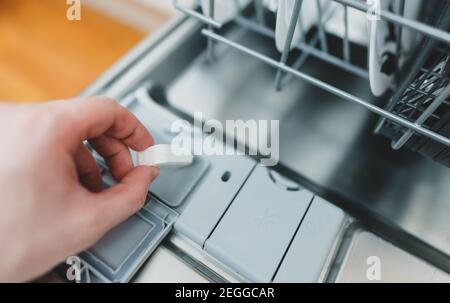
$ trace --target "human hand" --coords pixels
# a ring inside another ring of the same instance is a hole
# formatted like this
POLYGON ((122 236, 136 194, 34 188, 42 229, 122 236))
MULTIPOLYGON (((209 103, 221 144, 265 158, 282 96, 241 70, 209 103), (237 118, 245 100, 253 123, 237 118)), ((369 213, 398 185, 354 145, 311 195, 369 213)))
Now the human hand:
POLYGON ((134 168, 128 148, 141 151, 153 145, 153 139, 143 125, 130 113, 113 101, 102 97, 92 97, 69 102, 61 101, 37 105, 14 105, 0 102, 0 138, 2 142, 0 151, 0 246, 2 251, 0 261, 0 281, 27 281, 37 277, 72 255, 81 252, 94 244, 108 231, 143 207, 149 185, 158 174, 157 167, 138 167, 134 168), (118 185, 103 191, 99 168, 91 154, 82 142, 87 139, 105 160, 115 178, 119 181, 118 185))

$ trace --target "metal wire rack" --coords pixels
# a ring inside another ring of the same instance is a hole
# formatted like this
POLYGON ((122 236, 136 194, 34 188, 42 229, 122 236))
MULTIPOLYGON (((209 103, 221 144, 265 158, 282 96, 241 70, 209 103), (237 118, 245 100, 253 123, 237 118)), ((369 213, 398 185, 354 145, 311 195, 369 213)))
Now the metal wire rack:
MULTIPOLYGON (((449 86, 450 78, 448 77, 450 64, 450 50, 447 48, 440 48, 432 53, 431 58, 418 72, 414 80, 402 91, 391 99, 391 105, 388 109, 399 116, 410 121, 414 121, 426 128, 436 131, 443 128, 448 121, 450 110, 449 86)), ((407 144, 412 149, 418 149, 421 139, 418 137, 413 138, 414 133, 388 121, 382 120, 375 131, 380 132, 389 137, 393 140, 392 147, 398 149, 407 144)))
MULTIPOLYGON (((181 5, 178 0, 173 0, 173 4, 178 10, 191 17, 199 20, 205 24, 202 34, 208 38, 207 50, 210 59, 214 60, 214 44, 220 43, 253 57, 275 68, 274 78, 276 90, 281 90, 291 78, 295 77, 308 82, 347 101, 354 103, 380 116, 381 120, 375 131, 392 139, 392 148, 398 149, 406 145, 410 146, 417 138, 425 138, 445 148, 450 148, 449 135, 440 131, 445 123, 449 123, 450 101, 449 61, 450 37, 448 26, 435 22, 425 22, 406 18, 403 14, 405 0, 399 0, 399 13, 379 9, 377 16, 395 27, 398 37, 405 29, 419 33, 427 46, 417 51, 427 52, 429 59, 415 70, 405 70, 396 65, 396 86, 387 108, 379 107, 350 93, 301 71, 302 65, 310 55, 369 81, 369 69, 353 63, 349 35, 350 24, 349 17, 349 7, 370 15, 372 7, 362 0, 326 0, 341 5, 344 11, 343 17, 344 31, 342 38, 342 55, 330 53, 325 33, 325 25, 334 12, 322 9, 321 2, 317 0, 318 16, 317 29, 312 37, 307 39, 303 38, 294 46, 301 54, 294 63, 288 64, 295 31, 300 18, 303 0, 295 0, 294 6, 283 50, 278 60, 269 57, 252 48, 247 47, 220 34, 220 29, 226 26, 214 18, 216 0, 209 0, 209 14, 203 14, 199 6, 193 8, 181 5)), ((231 22, 268 38, 275 39, 275 29, 265 23, 263 0, 251 0, 254 13, 249 16, 238 14, 231 22)), ((401 47, 400 37, 396 42, 397 54, 401 47)), ((440 13, 450 7, 450 1, 445 0, 445 7, 440 13)))

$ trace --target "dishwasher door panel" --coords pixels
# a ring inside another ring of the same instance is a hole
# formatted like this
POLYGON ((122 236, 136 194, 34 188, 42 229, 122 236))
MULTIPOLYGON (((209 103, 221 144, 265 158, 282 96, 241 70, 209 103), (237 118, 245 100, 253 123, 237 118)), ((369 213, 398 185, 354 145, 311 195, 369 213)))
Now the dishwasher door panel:
POLYGON ((175 225, 175 230, 180 233, 186 236, 193 242, 202 247, 241 188, 256 165, 254 161, 244 156, 219 156, 217 157, 208 157, 212 164, 204 181, 196 189, 189 198, 187 205, 175 225))
POLYGON ((313 201, 277 273, 274 282, 289 283, 312 283, 321 281, 321 275, 326 268, 327 262, 341 232, 345 221, 345 212, 319 197, 316 196, 313 201))
POLYGON ((237 274, 253 282, 270 282, 285 253, 313 198, 313 194, 303 189, 299 189, 295 191, 290 191, 277 185, 270 176, 267 168, 258 165, 229 208, 210 237, 206 242, 205 249, 208 253, 237 272, 237 274))

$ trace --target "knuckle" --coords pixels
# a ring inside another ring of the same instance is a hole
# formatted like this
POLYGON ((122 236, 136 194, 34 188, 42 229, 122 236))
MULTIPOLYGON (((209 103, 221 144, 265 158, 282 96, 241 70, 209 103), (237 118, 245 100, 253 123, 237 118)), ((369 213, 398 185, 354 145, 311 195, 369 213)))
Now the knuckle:
POLYGON ((108 97, 96 97, 96 99, 94 101, 99 103, 102 107, 116 107, 118 105, 116 101, 108 97))

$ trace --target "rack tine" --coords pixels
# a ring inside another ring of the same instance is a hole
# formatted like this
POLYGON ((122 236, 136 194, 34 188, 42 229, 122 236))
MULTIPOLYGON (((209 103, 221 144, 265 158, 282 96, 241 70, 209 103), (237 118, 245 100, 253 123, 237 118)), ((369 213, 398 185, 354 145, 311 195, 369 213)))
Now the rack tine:
POLYGON ((258 23, 264 26, 265 25, 264 8, 262 2, 262 0, 254 0, 254 4, 256 13, 256 16, 258 23))
POLYGON ((316 0, 316 3, 318 11, 318 28, 322 51, 328 53, 328 47, 323 21, 322 23, 323 17, 323 15, 322 6, 320 2, 320 0, 316 0))
MULTIPOLYGON (((310 55, 337 66, 360 77, 368 80, 369 76, 367 71, 346 61, 324 52, 316 48, 316 45, 319 41, 319 34, 317 31, 308 44, 302 40, 297 46, 303 53, 294 63, 292 67, 297 71, 310 55)), ((322 17, 322 23, 325 24, 334 15, 334 10, 330 10, 322 17)), ((281 84, 281 88, 294 76, 289 73, 282 77, 281 84)))
POLYGON ((86 279, 85 283, 91 283, 91 278, 89 269, 86 267, 84 269, 85 271, 86 279))
POLYGON ((173 0, 173 5, 176 9, 185 14, 212 26, 216 28, 222 28, 223 24, 194 10, 183 6, 178 3, 178 0, 173 0))
MULTIPOLYGON (((367 71, 346 61, 324 52, 316 48, 316 45, 319 41, 319 32, 316 32, 309 43, 308 43, 302 38, 301 42, 296 47, 303 52, 301 56, 294 62, 293 67, 295 69, 299 69, 309 56, 313 56, 337 66, 360 77, 368 80, 369 76, 367 71)), ((287 74, 282 76, 280 87, 280 89, 294 76, 288 72, 287 74)), ((334 15, 334 10, 329 10, 322 18, 322 23, 325 24, 334 15)))
POLYGON ((416 93, 418 93, 422 95, 426 95, 428 93, 424 92, 421 92, 421 89, 424 85, 427 80, 428 82, 428 78, 426 74, 423 74, 417 81, 417 83, 411 84, 407 89, 407 90, 404 95, 400 96, 400 100, 407 96, 409 102, 405 102, 405 104, 400 105, 399 111, 402 111, 406 105, 406 103, 410 103, 415 101, 421 98, 423 96, 412 97, 410 97, 416 93))
MULTIPOLYGON (((292 68, 296 69, 296 70, 300 69, 300 68, 309 57, 311 53, 304 51, 300 57, 296 60, 292 66, 292 68)), ((286 74, 282 79, 280 86, 281 88, 289 82, 293 76, 290 74, 286 74)), ((310 44, 312 49, 315 49, 315 45, 319 42, 319 37, 317 33, 311 40, 310 44)))
POLYGON ((344 11, 344 25, 345 25, 344 29, 344 33, 343 50, 344 59, 346 62, 350 62, 350 52, 349 33, 349 28, 348 11, 348 7, 347 5, 343 5, 344 11))
POLYGON ((301 32, 301 40, 302 42, 306 42, 306 37, 305 39, 307 32, 306 34, 305 26, 304 26, 302 18, 301 17, 298 21, 299 29, 301 32))
MULTIPOLYGON (((396 65, 395 76, 397 80, 398 82, 399 80, 401 67, 400 66, 400 60, 402 51, 402 40, 403 28, 400 24, 396 24, 396 34, 397 38, 396 45, 396 65)), ((400 0, 399 7, 399 14, 400 16, 404 16, 405 2, 405 0, 400 0)))
MULTIPOLYGON (((450 84, 448 84, 444 90, 432 103, 421 115, 417 120, 416 119, 415 125, 420 126, 433 114, 446 99, 450 94, 450 84)), ((409 139, 414 135, 414 131, 410 129, 404 133, 402 137, 391 145, 393 149, 397 150, 399 149, 406 144, 409 139)))
MULTIPOLYGON (((211 62, 215 61, 215 52, 214 41, 210 38, 208 38, 207 41, 207 48, 208 60, 211 62)), ((213 19, 214 19, 215 11, 215 0, 209 0, 209 17, 213 19)), ((208 29, 211 31, 213 31, 213 26, 210 24, 208 24, 208 29)))
MULTIPOLYGON (((282 55, 280 61, 280 65, 285 65, 287 61, 291 47, 297 23, 299 19, 302 4, 304 0, 295 0, 293 12, 290 22, 288 31, 282 55)), ((276 76, 275 83, 276 90, 279 91, 281 88, 281 81, 283 73, 281 69, 278 69, 276 76)))

